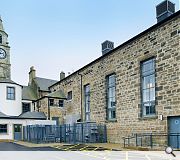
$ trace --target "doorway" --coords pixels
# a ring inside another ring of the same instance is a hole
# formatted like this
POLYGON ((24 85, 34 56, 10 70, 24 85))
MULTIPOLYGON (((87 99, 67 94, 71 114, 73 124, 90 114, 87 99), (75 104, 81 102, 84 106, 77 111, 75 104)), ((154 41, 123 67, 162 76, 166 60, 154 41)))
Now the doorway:
POLYGON ((180 149, 180 116, 175 116, 177 117, 169 117, 168 120, 168 124, 169 136, 170 134, 169 139, 169 145, 174 148, 179 149, 180 149))
POLYGON ((14 124, 14 140, 22 140, 22 124, 14 124))

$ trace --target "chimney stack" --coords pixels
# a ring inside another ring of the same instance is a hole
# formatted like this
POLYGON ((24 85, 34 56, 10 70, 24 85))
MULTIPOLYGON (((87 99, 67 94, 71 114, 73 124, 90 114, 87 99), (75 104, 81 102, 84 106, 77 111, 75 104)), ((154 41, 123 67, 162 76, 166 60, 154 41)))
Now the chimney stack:
POLYGON ((101 44, 102 46, 102 55, 106 54, 107 53, 113 49, 114 49, 114 42, 112 42, 107 40, 105 41, 101 44))
POLYGON ((65 73, 62 71, 61 70, 60 76, 60 80, 64 79, 65 77, 65 73))
POLYGON ((156 11, 157 23, 165 19, 174 13, 175 13, 175 4, 168 0, 166 0, 162 2, 156 6, 156 11))
POLYGON ((36 69, 35 71, 34 66, 32 66, 31 68, 30 66, 29 79, 29 85, 31 85, 32 81, 36 76, 36 69))

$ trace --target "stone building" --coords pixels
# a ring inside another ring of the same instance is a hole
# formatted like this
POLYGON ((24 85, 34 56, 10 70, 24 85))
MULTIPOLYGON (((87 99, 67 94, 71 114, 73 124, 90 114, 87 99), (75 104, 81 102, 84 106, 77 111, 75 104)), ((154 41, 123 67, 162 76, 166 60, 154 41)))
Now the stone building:
POLYGON ((62 79, 49 87, 51 93, 59 91, 62 91, 67 98, 64 102, 64 114, 58 114, 65 123, 73 123, 78 121, 87 122, 91 121, 106 124, 107 128, 108 142, 123 143, 122 138, 137 133, 157 133, 180 132, 180 43, 180 10, 171 15, 161 17, 157 24, 154 25, 113 49, 113 44, 106 40, 102 47, 110 46, 108 51, 101 56, 72 74, 62 79))
MULTIPOLYGON (((48 120, 55 120, 57 124, 62 123, 60 124, 64 123, 63 119, 62 118, 64 115, 64 100, 66 100, 66 98, 63 92, 61 91, 60 90, 55 92, 55 91, 51 93, 51 92, 49 89, 49 87, 57 82, 59 82, 58 81, 50 79, 39 77, 36 76, 36 71, 34 67, 33 66, 30 68, 29 77, 29 81, 28 86, 23 86, 23 94, 24 100, 32 100, 33 102, 34 107, 36 111, 41 112, 42 110, 46 116, 48 120)), ((62 72, 60 75, 60 79, 63 75, 63 74, 62 72)))

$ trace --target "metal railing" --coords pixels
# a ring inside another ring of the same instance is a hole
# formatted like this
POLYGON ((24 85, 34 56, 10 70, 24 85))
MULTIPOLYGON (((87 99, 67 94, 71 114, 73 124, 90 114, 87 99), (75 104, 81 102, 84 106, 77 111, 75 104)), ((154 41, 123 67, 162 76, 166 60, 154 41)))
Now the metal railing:
POLYGON ((143 134, 133 134, 132 136, 124 137, 123 138, 124 143, 124 147, 147 147, 152 149, 155 148, 163 148, 167 146, 170 146, 174 148, 175 149, 180 149, 180 133, 148 133, 150 134, 147 133, 143 134))
POLYGON ((107 138, 106 125, 99 124, 93 123, 77 123, 73 125, 66 124, 64 125, 32 125, 24 126, 23 129, 23 139, 24 141, 28 141, 34 143, 43 143, 54 142, 73 143, 73 144, 80 143, 103 143, 107 142, 107 138))

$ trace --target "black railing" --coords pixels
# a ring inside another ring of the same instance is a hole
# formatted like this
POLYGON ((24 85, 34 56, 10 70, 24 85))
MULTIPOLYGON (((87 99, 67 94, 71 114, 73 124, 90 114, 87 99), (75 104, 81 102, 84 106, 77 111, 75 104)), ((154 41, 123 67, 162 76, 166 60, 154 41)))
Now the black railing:
POLYGON ((167 146, 170 146, 174 148, 175 149, 180 149, 180 133, 157 133, 159 134, 152 133, 148 134, 146 133, 144 134, 133 134, 132 136, 124 137, 123 139, 124 143, 124 147, 147 147, 152 149, 155 148, 163 148, 167 146))
POLYGON ((56 142, 71 143, 75 144, 76 143, 103 143, 107 142, 107 137, 106 126, 101 124, 91 123, 77 123, 73 125, 66 124, 64 125, 32 125, 24 126, 23 129, 23 139, 24 141, 28 141, 34 143, 41 143, 56 142))

